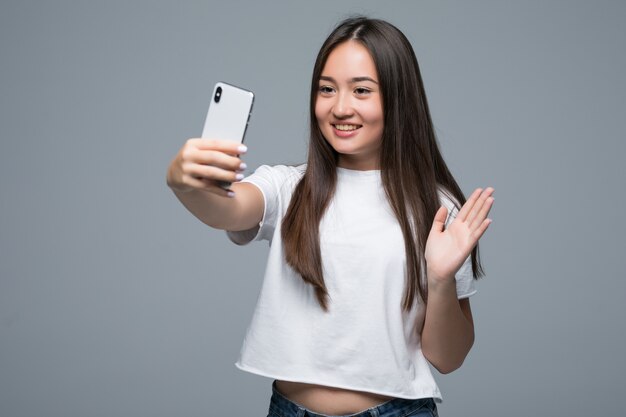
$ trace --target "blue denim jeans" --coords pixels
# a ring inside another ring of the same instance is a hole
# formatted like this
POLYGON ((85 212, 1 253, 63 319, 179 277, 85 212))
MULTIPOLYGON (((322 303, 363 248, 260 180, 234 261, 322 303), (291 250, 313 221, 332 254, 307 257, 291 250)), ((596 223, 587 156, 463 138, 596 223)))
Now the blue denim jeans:
POLYGON ((437 417, 438 415, 435 403, 432 398, 412 399, 407 399, 395 398, 377 406, 357 413, 343 416, 330 416, 313 412, 291 401, 276 390, 275 381, 272 385, 272 395, 270 403, 268 417, 407 417, 411 416, 416 417, 437 417))

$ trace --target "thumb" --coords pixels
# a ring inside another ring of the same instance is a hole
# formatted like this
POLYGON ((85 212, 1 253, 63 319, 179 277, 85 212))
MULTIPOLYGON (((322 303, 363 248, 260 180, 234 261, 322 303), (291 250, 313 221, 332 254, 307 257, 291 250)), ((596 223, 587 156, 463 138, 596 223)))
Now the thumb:
POLYGON ((431 230, 431 233, 436 232, 441 232, 444 230, 446 218, 447 218, 448 211, 446 207, 445 206, 441 206, 436 213, 434 219, 431 230))

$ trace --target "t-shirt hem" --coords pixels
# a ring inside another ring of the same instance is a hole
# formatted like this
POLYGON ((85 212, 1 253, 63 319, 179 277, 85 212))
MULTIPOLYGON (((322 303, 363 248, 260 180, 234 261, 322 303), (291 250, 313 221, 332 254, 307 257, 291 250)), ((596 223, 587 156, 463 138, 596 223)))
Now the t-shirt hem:
MULTIPOLYGON (((412 396, 405 394, 401 394, 394 392, 382 390, 374 390, 370 388, 354 386, 352 385, 331 383, 333 384, 331 386, 338 388, 352 390, 368 392, 397 398, 408 399, 433 398, 438 403, 442 403, 442 397, 440 393, 436 391, 429 393, 419 394, 416 396, 412 396)), ((239 361, 234 364, 235 366, 242 371, 273 379, 283 380, 311 384, 324 385, 328 385, 328 382, 323 381, 310 378, 304 378, 287 376, 283 376, 273 373, 266 372, 243 364, 239 361)))
POLYGON ((477 290, 473 290, 473 291, 463 294, 459 295, 457 295, 457 297, 460 301, 460 299, 465 299, 470 297, 474 295, 478 292, 477 290))

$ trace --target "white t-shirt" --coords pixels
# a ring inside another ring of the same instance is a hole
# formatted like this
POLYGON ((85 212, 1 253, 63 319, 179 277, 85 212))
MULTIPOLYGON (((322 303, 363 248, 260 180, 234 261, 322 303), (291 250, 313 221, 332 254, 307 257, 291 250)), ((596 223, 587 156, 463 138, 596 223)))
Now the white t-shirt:
MULTIPOLYGON (((297 166, 262 166, 244 180, 261 189, 265 202, 264 216, 258 228, 241 232, 227 232, 234 243, 245 244, 252 240, 269 240, 270 250, 264 280, 254 314, 246 335, 236 366, 243 370, 275 379, 323 385, 409 399, 431 397, 441 401, 441 394, 434 380, 428 363, 421 351, 420 336, 426 308, 420 299, 407 314, 402 309, 406 270, 403 235, 385 195, 379 171, 357 171, 339 168, 336 192, 320 224, 320 245, 325 283, 329 292, 329 312, 323 311, 317 301, 313 287, 305 282, 285 261, 281 236, 281 223, 294 189, 304 173, 305 165, 297 166)), ((457 294, 460 299, 475 294, 470 258, 456 274, 457 294)), ((454 216, 457 211, 452 201, 440 193, 442 202, 454 216)))

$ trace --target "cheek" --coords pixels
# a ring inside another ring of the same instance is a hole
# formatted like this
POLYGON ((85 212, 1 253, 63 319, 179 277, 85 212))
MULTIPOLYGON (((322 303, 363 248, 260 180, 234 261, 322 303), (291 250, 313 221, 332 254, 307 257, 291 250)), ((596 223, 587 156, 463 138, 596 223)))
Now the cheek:
POLYGON ((327 111, 326 107, 323 101, 318 100, 316 103, 315 108, 315 115, 319 123, 320 122, 326 117, 327 111))
POLYGON ((367 121, 373 125, 376 124, 382 124, 384 119, 382 108, 379 104, 374 104, 371 106, 369 106, 363 109, 362 115, 367 121))

